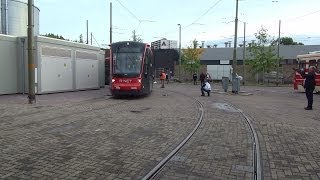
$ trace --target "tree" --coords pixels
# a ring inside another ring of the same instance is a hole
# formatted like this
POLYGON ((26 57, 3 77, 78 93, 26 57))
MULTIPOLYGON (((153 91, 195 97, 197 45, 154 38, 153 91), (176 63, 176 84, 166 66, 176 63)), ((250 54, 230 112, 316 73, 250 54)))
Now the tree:
POLYGON ((83 35, 81 33, 79 36, 79 43, 84 43, 83 39, 83 35))
POLYGON ((281 38, 280 39, 280 44, 285 45, 305 45, 303 43, 299 42, 300 43, 293 41, 294 40, 290 37, 283 37, 281 38))
POLYGON ((268 30, 262 27, 255 35, 257 42, 251 44, 251 45, 248 49, 249 52, 248 55, 249 58, 247 62, 251 68, 251 72, 254 74, 264 74, 265 72, 269 72, 274 69, 277 65, 277 59, 278 61, 275 51, 276 53, 276 45, 274 40, 270 36, 267 32, 268 30))
POLYGON ((186 49, 183 49, 182 52, 182 64, 185 71, 191 74, 198 71, 200 69, 201 63, 200 65, 200 60, 201 56, 204 51, 204 49, 198 48, 197 49, 198 43, 197 39, 192 42, 192 46, 190 46, 186 49))
POLYGON ((135 42, 143 42, 143 41, 142 37, 141 39, 140 36, 137 35, 135 30, 133 30, 132 33, 132 40, 135 42))
POLYGON ((59 39, 66 40, 62 35, 57 35, 59 34, 56 35, 52 33, 49 33, 42 36, 53 38, 59 39))

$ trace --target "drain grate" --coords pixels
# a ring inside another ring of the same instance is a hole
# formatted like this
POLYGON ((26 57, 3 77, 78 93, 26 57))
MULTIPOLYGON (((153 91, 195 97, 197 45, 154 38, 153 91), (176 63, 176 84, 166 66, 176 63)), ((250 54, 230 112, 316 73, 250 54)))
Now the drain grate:
POLYGON ((176 156, 178 155, 174 156, 171 158, 171 161, 182 162, 184 162, 186 159, 186 157, 180 156, 176 156))

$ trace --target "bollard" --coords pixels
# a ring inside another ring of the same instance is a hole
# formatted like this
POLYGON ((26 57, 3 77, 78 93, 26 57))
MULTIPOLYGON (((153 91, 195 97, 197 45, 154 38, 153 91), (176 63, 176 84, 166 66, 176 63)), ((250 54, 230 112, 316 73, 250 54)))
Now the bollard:
POLYGON ((236 94, 238 94, 240 90, 240 78, 238 77, 234 77, 236 78, 232 78, 232 92, 236 94))
POLYGON ((222 77, 222 86, 224 90, 224 92, 227 92, 229 84, 229 78, 227 77, 222 77))

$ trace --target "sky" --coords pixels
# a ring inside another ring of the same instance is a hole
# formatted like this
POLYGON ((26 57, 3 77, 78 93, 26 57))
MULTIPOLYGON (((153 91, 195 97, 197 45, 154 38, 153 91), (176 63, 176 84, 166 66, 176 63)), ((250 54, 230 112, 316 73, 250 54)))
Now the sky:
MULTIPOLYGON (((199 42, 204 41, 205 45, 211 45, 216 44, 220 47, 224 47, 224 42, 229 41, 233 43, 235 31, 236 0, 35 0, 35 4, 40 10, 40 34, 52 33, 61 35, 66 38, 72 40, 79 39, 79 35, 83 34, 84 40, 86 40, 86 22, 88 19, 89 25, 89 35, 92 31, 93 37, 93 45, 102 47, 106 47, 109 43, 110 15, 110 2, 112 2, 113 30, 112 38, 114 42, 128 40, 132 40, 132 31, 136 30, 137 34, 147 43, 164 38, 172 40, 178 40, 179 36, 179 28, 177 24, 181 24, 181 39, 182 47, 186 47, 191 45, 192 40, 197 39, 199 42)), ((271 37, 277 38, 279 30, 279 19, 281 23, 280 33, 281 37, 287 36, 292 37, 294 41, 301 42, 308 45, 320 44, 320 25, 319 21, 320 13, 320 0, 239 0, 238 11, 239 24, 238 29, 238 44, 243 43, 244 29, 244 22, 246 22, 246 40, 250 41, 254 39, 254 34, 262 27, 266 28, 271 37)))

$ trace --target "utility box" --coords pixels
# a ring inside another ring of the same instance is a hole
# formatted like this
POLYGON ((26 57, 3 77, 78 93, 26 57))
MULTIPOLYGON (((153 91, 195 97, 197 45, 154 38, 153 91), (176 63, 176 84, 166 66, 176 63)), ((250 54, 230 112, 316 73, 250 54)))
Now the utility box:
POLYGON ((238 94, 240 91, 240 77, 236 77, 232 78, 232 92, 238 94))
POLYGON ((224 90, 224 92, 227 92, 229 84, 229 77, 222 77, 222 86, 224 90))

